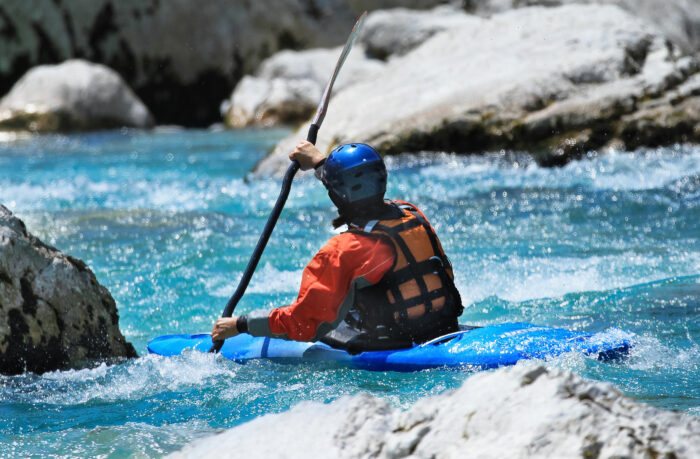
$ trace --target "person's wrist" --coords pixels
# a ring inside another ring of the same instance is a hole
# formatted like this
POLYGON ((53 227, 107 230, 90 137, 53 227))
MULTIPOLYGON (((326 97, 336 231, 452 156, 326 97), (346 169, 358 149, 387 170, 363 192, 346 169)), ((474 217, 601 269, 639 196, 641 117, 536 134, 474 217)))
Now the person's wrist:
POLYGON ((241 315, 236 318, 236 331, 239 333, 247 333, 248 331, 247 316, 245 315, 241 315))
POLYGON ((323 166, 324 163, 325 165, 326 159, 324 156, 323 158, 322 158, 316 162, 315 163, 313 167, 315 170, 323 166))

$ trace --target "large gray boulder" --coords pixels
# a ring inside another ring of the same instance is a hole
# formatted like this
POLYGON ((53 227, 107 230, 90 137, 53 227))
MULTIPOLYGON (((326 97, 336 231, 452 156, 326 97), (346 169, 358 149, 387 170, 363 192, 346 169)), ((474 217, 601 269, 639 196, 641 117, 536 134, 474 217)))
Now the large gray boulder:
POLYGON ((75 368, 89 364, 97 359, 137 357, 134 347, 125 340, 118 327, 119 317, 114 300, 83 261, 62 253, 28 233, 24 223, 0 204, 0 374, 16 374, 28 371, 39 373, 58 369, 75 368))
POLYGON ((264 416, 220 434, 194 442, 170 457, 234 457, 259 458, 274 457, 297 458, 458 458, 467 457, 490 458, 603 458, 642 457, 690 459, 700 456, 700 418, 675 412, 661 410, 630 400, 609 384, 587 380, 570 373, 528 364, 470 376, 459 389, 442 395, 423 399, 406 411, 394 408, 386 402, 368 395, 346 397, 330 404, 302 403, 288 412, 264 416))
POLYGON ((121 127, 135 127, 144 128, 153 126, 153 119, 147 108, 128 87, 117 73, 103 65, 95 64, 81 60, 70 60, 58 65, 43 65, 32 69, 18 81, 7 95, 0 100, 0 129, 10 130, 53 131, 88 130, 121 127))
POLYGON ((411 8, 430 8, 446 0, 313 0, 258 0, 252 1, 210 0, 178 0, 156 1, 130 0, 81 0, 59 1, 35 0, 3 0, 0 4, 0 95, 4 94, 28 69, 41 64, 57 63, 72 58, 82 58, 106 65, 119 73, 153 112, 159 123, 201 125, 220 121, 219 106, 242 76, 255 70, 263 59, 280 50, 336 46, 342 43, 355 20, 364 9, 392 8, 401 6, 411 8))
POLYGON ((512 9, 533 6, 555 7, 567 4, 611 4, 616 5, 654 25, 671 40, 687 52, 692 53, 700 53, 700 5, 697 0, 465 0, 464 5, 466 10, 475 14, 486 16, 512 9))
POLYGON ((425 11, 397 8, 377 11, 368 15, 362 34, 359 40, 364 46, 368 57, 385 60, 392 56, 398 56, 406 54, 439 32, 453 28, 472 27, 478 23, 478 19, 471 16, 463 14, 452 6, 442 6, 434 9, 425 11))
MULTIPOLYGON (((297 124, 306 120, 314 113, 324 89, 332 72, 342 48, 316 49, 301 51, 282 51, 265 60, 254 75, 245 76, 235 88, 230 98, 222 103, 222 112, 227 125, 238 128, 249 126, 269 126, 283 124, 297 124)), ((452 28, 469 27, 479 20, 450 6, 445 6, 427 11, 412 10, 403 8, 375 11, 368 15, 357 44, 350 54, 334 86, 334 94, 359 81, 379 78, 384 66, 382 61, 392 56, 399 56, 407 53, 438 32, 452 28)))
MULTIPOLYGON (((231 96, 221 107, 226 123, 232 127, 265 126, 299 123, 305 121, 314 113, 323 92, 340 54, 342 47, 331 49, 316 49, 304 51, 283 51, 264 61, 254 76, 245 76, 236 87, 231 96)), ((360 46, 349 55, 334 85, 334 93, 362 79, 370 78, 381 70, 384 65, 379 61, 366 58, 360 46)))
MULTIPOLYGON (((687 81, 698 69, 698 61, 691 57, 683 57, 653 26, 613 5, 570 5, 553 8, 535 7, 512 10, 437 33, 420 46, 402 56, 391 57, 380 73, 338 92, 319 135, 317 145, 324 152, 329 152, 335 144, 362 140, 386 154, 423 151, 475 152, 505 148, 533 151, 542 164, 555 165, 610 144, 623 147, 636 145, 636 140, 625 144, 625 119, 651 100, 663 98, 665 94, 687 81)), ((304 125, 295 133, 280 142, 271 155, 257 166, 256 175, 279 173, 288 165, 287 154, 309 126, 304 125)), ((696 118, 689 118, 679 131, 668 130, 664 142, 699 141, 696 118)), ((687 94, 688 104, 696 106, 697 100, 687 94)))

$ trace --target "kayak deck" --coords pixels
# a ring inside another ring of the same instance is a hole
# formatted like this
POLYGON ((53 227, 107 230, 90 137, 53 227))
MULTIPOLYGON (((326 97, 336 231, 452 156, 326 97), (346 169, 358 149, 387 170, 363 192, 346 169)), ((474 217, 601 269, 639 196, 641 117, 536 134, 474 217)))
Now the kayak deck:
MULTIPOLYGON (((613 329, 596 334, 542 326, 526 323, 506 323, 468 329, 449 334, 411 348, 386 351, 371 351, 353 355, 322 343, 298 342, 272 338, 256 337, 244 334, 227 339, 219 352, 225 357, 236 362, 258 359, 305 361, 333 361, 368 370, 379 370, 412 371, 440 367, 486 369, 509 365, 525 359, 545 359, 571 352, 594 355, 603 360, 620 358, 627 354, 631 345, 631 336, 623 331, 613 329)), ((212 345, 211 335, 207 334, 189 335, 168 335, 157 338, 148 343, 148 352, 164 356, 179 355, 186 350, 208 351, 212 345)))

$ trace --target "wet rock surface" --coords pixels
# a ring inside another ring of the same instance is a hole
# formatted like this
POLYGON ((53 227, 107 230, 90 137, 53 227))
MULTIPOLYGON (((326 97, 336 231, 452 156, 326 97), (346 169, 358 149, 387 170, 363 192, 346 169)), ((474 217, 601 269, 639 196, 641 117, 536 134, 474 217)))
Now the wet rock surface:
POLYGON ((365 9, 403 7, 430 8, 445 0, 318 1, 296 0, 259 0, 250 2, 173 0, 166 1, 118 0, 82 0, 60 1, 30 0, 3 0, 0 4, 0 95, 4 94, 29 69, 40 64, 55 64, 75 57, 106 65, 118 72, 152 111, 159 124, 205 125, 220 121, 219 106, 242 76, 255 70, 261 61, 279 50, 335 46, 342 43, 358 15, 365 9))
POLYGON ((17 218, 4 206, 0 205, 0 374, 17 374, 27 371, 39 373, 60 369, 81 367, 94 361, 112 358, 128 358, 137 356, 133 346, 125 340, 118 327, 119 318, 115 302, 107 290, 96 279, 94 274, 84 262, 45 244, 28 232, 23 222, 17 218))
POLYGON ((343 398, 330 404, 303 403, 284 413, 264 416, 220 434, 194 442, 170 457, 219 457, 234 454, 247 457, 303 457, 454 458, 467 456, 485 458, 519 457, 523 458, 640 457, 663 457, 692 458, 700 455, 700 419, 689 415, 657 409, 634 401, 624 396, 610 384, 587 380, 568 372, 552 370, 531 363, 470 376, 458 390, 438 396, 422 399, 406 411, 394 408, 382 400, 363 394, 343 398))
POLYGON ((18 81, 7 95, 0 100, 0 130, 23 130, 37 132, 45 132, 104 129, 123 127, 134 127, 145 128, 153 126, 153 118, 146 107, 124 82, 118 74, 105 66, 81 60, 70 60, 58 65, 46 65, 33 68, 18 81))
MULTIPOLYGON (((530 151, 542 165, 560 165, 589 151, 611 146, 622 148, 700 140, 693 77, 700 68, 697 58, 683 54, 652 25, 614 5, 568 5, 551 8, 531 7, 511 10, 485 18, 470 17, 457 26, 438 32, 422 44, 403 55, 390 56, 382 70, 338 92, 334 98, 316 144, 325 153, 342 142, 361 141, 371 144, 383 154, 426 151, 442 151, 466 153, 505 149, 530 151)), ((308 128, 308 124, 279 143, 271 155, 259 164, 255 175, 280 174, 288 165, 287 155, 308 128)))

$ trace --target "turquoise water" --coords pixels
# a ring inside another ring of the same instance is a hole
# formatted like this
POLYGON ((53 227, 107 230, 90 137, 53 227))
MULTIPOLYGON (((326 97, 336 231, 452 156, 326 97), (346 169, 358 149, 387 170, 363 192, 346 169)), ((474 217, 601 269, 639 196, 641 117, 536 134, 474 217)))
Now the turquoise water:
MULTIPOLYGON (((161 455, 177 449, 189 441, 264 414, 284 410, 303 400, 329 401, 346 394, 369 392, 406 407, 420 398, 459 386, 468 372, 435 370, 413 373, 374 373, 325 364, 294 366, 261 361, 241 365, 207 354, 191 354, 169 359, 145 355, 147 341, 162 334, 209 331, 236 284, 280 189, 278 180, 245 181, 245 174, 286 131, 158 131, 150 133, 129 130, 83 135, 34 137, 0 144, 0 201, 25 221, 32 232, 62 250, 85 260, 118 302, 121 329, 142 357, 127 363, 40 375, 0 376, 0 456, 54 455, 83 456, 161 455)), ((466 309, 461 322, 475 324, 523 321, 596 332, 615 327, 633 332, 636 345, 627 361, 611 365, 573 354, 546 363, 611 383, 635 398, 660 407, 700 414, 700 146, 677 147, 628 153, 614 152, 553 169, 538 168, 527 156, 494 154, 482 157, 412 155, 389 159, 390 181, 388 196, 417 202, 431 218, 453 262, 466 309)), ((333 233, 329 223, 334 210, 321 185, 310 177, 297 179, 272 239, 238 312, 286 304, 294 298, 304 264, 333 233)))

